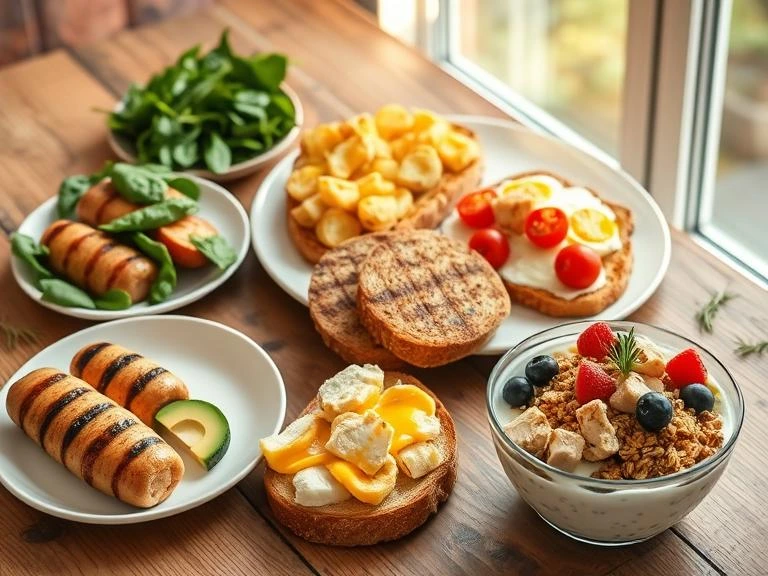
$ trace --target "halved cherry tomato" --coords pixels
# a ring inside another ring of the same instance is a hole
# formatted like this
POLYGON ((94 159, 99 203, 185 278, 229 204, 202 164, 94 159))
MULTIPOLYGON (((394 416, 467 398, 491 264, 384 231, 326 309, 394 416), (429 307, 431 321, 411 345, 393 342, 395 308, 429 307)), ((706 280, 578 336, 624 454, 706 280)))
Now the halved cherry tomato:
POLYGON ((557 276, 563 284, 572 288, 581 289, 589 287, 599 276, 602 265, 601 257, 592 249, 579 244, 574 244, 565 247, 558 252, 555 262, 555 270, 557 276))
POLYGON ((526 219, 525 226, 525 232, 530 241, 537 246, 543 248, 550 248, 555 246, 561 242, 566 237, 569 225, 567 216, 561 209, 554 207, 544 207, 531 212, 526 219))
POLYGON ((464 223, 473 228, 486 228, 492 225, 495 220, 493 209, 491 202, 497 195, 494 189, 489 188, 475 191, 466 195, 458 202, 457 207, 459 215, 464 223))
POLYGON ((477 251, 496 269, 500 268, 504 264, 508 258, 510 253, 509 243, 504 235, 496 229, 487 228, 485 229, 476 231, 469 240, 469 247, 477 251))
POLYGON ((176 222, 162 227, 157 230, 157 240, 166 246, 173 261, 181 267, 192 268, 202 267, 208 262, 207 258, 196 248, 189 239, 191 235, 203 237, 215 236, 219 233, 214 226, 204 219, 194 216, 187 216, 176 222))

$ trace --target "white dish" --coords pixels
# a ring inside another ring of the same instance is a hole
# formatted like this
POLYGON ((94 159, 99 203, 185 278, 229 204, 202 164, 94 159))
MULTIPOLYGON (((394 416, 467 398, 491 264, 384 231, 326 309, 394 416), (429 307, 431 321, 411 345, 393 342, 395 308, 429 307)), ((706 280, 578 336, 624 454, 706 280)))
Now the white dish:
MULTIPOLYGON (((295 125, 287 134, 270 149, 245 161, 233 165, 223 173, 217 173, 204 169, 192 169, 181 171, 187 174, 191 174, 217 182, 227 182, 241 178, 256 172, 286 151, 293 143, 299 135, 303 122, 303 110, 301 102, 297 94, 286 84, 282 84, 281 88, 291 101, 295 110, 295 125)), ((115 134, 111 129, 107 131, 107 140, 112 150, 121 160, 131 163, 136 163, 137 159, 133 148, 128 139, 120 135, 115 134)), ((123 105, 121 101, 116 104, 114 111, 120 111, 123 105)))
MULTIPOLYGON (((598 316, 603 319, 616 320, 625 318, 647 301, 660 284, 669 264, 671 252, 669 229, 657 204, 639 184, 623 171, 613 169, 592 156, 561 141, 529 130, 513 122, 483 117, 465 116, 449 116, 452 121, 466 126, 477 133, 485 155, 486 164, 483 183, 489 184, 515 173, 540 169, 558 173, 576 184, 592 187, 607 199, 627 206, 634 213, 635 229, 632 239, 634 250, 634 269, 624 294, 598 316)), ((284 188, 297 152, 282 159, 264 179, 251 206, 252 243, 259 260, 275 282, 296 300, 307 305, 312 266, 302 258, 289 237, 286 224, 286 196, 284 188)), ((563 319, 553 318, 513 303, 511 314, 478 353, 489 355, 501 354, 530 335, 562 323, 563 319)))
POLYGON ((23 365, 0 391, 0 481, 12 494, 32 507, 60 518, 95 524, 122 524, 142 522, 177 514, 211 500, 236 484, 253 469, 262 456, 257 439, 276 433, 281 428, 286 408, 285 388, 279 371, 266 352, 246 336, 219 323, 185 316, 157 316, 122 320, 93 326, 71 335, 49 346, 23 365), (5 403, 10 385, 25 374, 40 367, 51 367, 67 371, 72 357, 81 347, 96 341, 114 342, 145 355, 174 373, 186 383, 192 398, 207 400, 220 408, 230 423, 231 442, 227 453, 211 471, 207 472, 186 453, 181 453, 185 466, 185 475, 172 495, 156 507, 148 509, 135 508, 90 487, 49 456, 17 427, 6 414, 5 403))
MULTIPOLYGON (((212 223, 235 250, 237 257, 236 262, 223 271, 211 264, 199 269, 177 269, 178 283, 175 290, 166 301, 156 304, 150 304, 146 301, 137 303, 125 310, 113 311, 66 307, 41 300, 42 293, 34 284, 34 274, 19 258, 11 257, 12 272, 17 282, 25 293, 42 305, 65 315, 96 321, 102 321, 148 314, 157 314, 177 309, 203 298, 230 278, 243 262, 248 250, 250 231, 247 214, 237 199, 225 189, 215 183, 193 176, 186 176, 197 182, 200 188, 199 215, 212 223)), ((26 217, 18 229, 19 233, 25 234, 38 241, 47 227, 58 219, 56 209, 56 196, 47 200, 26 217)))

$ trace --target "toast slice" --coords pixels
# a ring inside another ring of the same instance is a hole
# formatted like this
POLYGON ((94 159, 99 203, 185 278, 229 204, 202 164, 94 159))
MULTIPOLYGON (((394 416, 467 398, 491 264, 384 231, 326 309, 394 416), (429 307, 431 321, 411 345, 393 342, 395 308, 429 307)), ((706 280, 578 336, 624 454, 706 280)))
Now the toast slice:
POLYGON ((357 308, 357 292, 359 267, 372 250, 392 234, 387 232, 367 234, 347 240, 339 246, 325 253, 314 268, 309 289, 309 311, 315 327, 326 345, 350 364, 375 364, 386 370, 402 368, 406 364, 388 350, 377 343, 361 324, 357 308))
MULTIPOLYGON (((280 474, 268 468, 265 472, 264 483, 268 502, 277 520, 298 536, 312 542, 340 546, 354 546, 369 545, 401 538, 420 526, 438 509, 439 504, 447 500, 455 483, 457 472, 457 444, 455 428, 452 418, 438 398, 415 377, 396 372, 385 372, 385 388, 394 385, 400 379, 402 383, 416 385, 432 396, 436 405, 436 416, 440 419, 441 429, 440 436, 434 441, 442 457, 442 464, 424 477, 414 480, 399 471, 394 489, 381 504, 374 506, 352 499, 340 503, 318 507, 304 507, 295 503, 292 475, 280 474)), ((318 408, 318 402, 316 397, 304 410, 301 416, 318 408)))
POLYGON ((358 284, 358 308, 362 324, 376 340, 406 362, 419 367, 431 367, 450 363, 474 352, 496 329, 510 312, 510 298, 498 274, 484 258, 461 242, 431 231, 407 231, 394 236, 374 249, 361 267, 358 284))
MULTIPOLYGON (((610 207, 615 214, 622 245, 621 249, 603 258, 603 263, 606 273, 606 284, 597 290, 569 300, 557 296, 546 290, 512 283, 504 280, 505 285, 511 297, 515 302, 553 317, 577 317, 597 315, 617 300, 624 292, 632 272, 633 254, 631 238, 634 228, 633 216, 629 209, 621 205, 609 202, 599 196, 592 188, 584 187, 610 207)), ((534 175, 546 175, 556 179, 566 186, 575 185, 558 174, 542 170, 520 173, 505 179, 516 179, 534 175)), ((491 186, 498 186, 500 182, 491 186)))
MULTIPOLYGON (((448 216, 459 197, 477 188, 481 180, 484 167, 481 156, 460 172, 445 172, 437 185, 431 189, 424 192, 414 199, 414 203, 410 210, 397 224, 396 229, 434 229, 448 216)), ((287 205, 288 232, 293 242, 303 257, 311 263, 316 264, 329 248, 320 242, 312 228, 305 228, 299 225, 289 212, 300 204, 286 193, 287 205)), ((452 129, 464 133, 477 141, 477 135, 468 129, 458 125, 452 125, 452 129)), ((306 163, 306 159, 300 155, 294 163, 294 168, 299 167, 306 163)))

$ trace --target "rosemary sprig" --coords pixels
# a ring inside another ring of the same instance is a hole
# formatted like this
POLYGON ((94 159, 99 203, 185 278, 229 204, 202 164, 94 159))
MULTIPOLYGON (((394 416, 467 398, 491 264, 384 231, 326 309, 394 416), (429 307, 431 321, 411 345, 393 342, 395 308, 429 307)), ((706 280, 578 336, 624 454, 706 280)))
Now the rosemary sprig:
POLYGON ((713 321, 719 309, 729 301, 736 297, 737 295, 724 291, 714 293, 709 301, 695 316, 698 323, 700 331, 712 334, 713 329, 713 321))
POLYGON ((735 351, 737 355, 743 358, 755 354, 759 356, 768 351, 768 340, 758 341, 753 343, 749 343, 741 339, 739 339, 737 343, 738 345, 735 351))
POLYGON ((15 349, 20 343, 28 343, 35 344, 39 342, 37 334, 34 330, 22 327, 15 326, 4 320, 0 320, 0 333, 2 333, 4 337, 4 344, 6 349, 11 350, 15 349))
POLYGON ((628 333, 618 333, 616 341, 609 352, 609 358, 616 366, 619 371, 624 377, 628 376, 639 359, 640 351, 637 345, 634 333, 634 327, 632 327, 628 333))

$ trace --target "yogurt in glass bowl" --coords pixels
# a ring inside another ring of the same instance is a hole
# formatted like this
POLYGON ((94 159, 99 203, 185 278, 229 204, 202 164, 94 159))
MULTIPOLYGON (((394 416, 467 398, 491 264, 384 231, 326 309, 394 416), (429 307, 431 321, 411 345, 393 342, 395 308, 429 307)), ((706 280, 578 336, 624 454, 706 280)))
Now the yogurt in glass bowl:
MULTIPOLYGON (((536 455, 524 449, 510 438, 504 429, 525 411, 521 408, 513 408, 503 398, 503 387, 512 377, 525 375, 526 364, 538 355, 574 355, 578 336, 595 322, 567 323, 531 336, 507 352, 494 367, 487 387, 487 409, 494 444, 503 469, 521 497, 552 527, 576 540, 604 546, 628 545, 648 539, 662 532, 682 519, 702 501, 725 470, 743 423, 744 405, 742 393, 725 366, 711 354, 692 341, 664 329, 639 323, 617 321, 608 323, 615 333, 628 333, 633 327, 635 334, 646 338, 656 345, 666 361, 685 349, 695 349, 709 374, 705 385, 713 392, 715 403, 711 413, 721 416, 722 441, 711 454, 692 465, 671 473, 640 479, 622 477, 627 471, 632 472, 633 466, 620 466, 622 458, 612 456, 600 462, 579 461, 571 472, 548 464, 543 458, 547 453, 536 455), (596 478, 603 469, 603 476, 618 475, 621 479, 596 478)), ((535 393, 539 397, 546 386, 535 393)), ((646 451, 652 454, 653 446, 646 451)))

